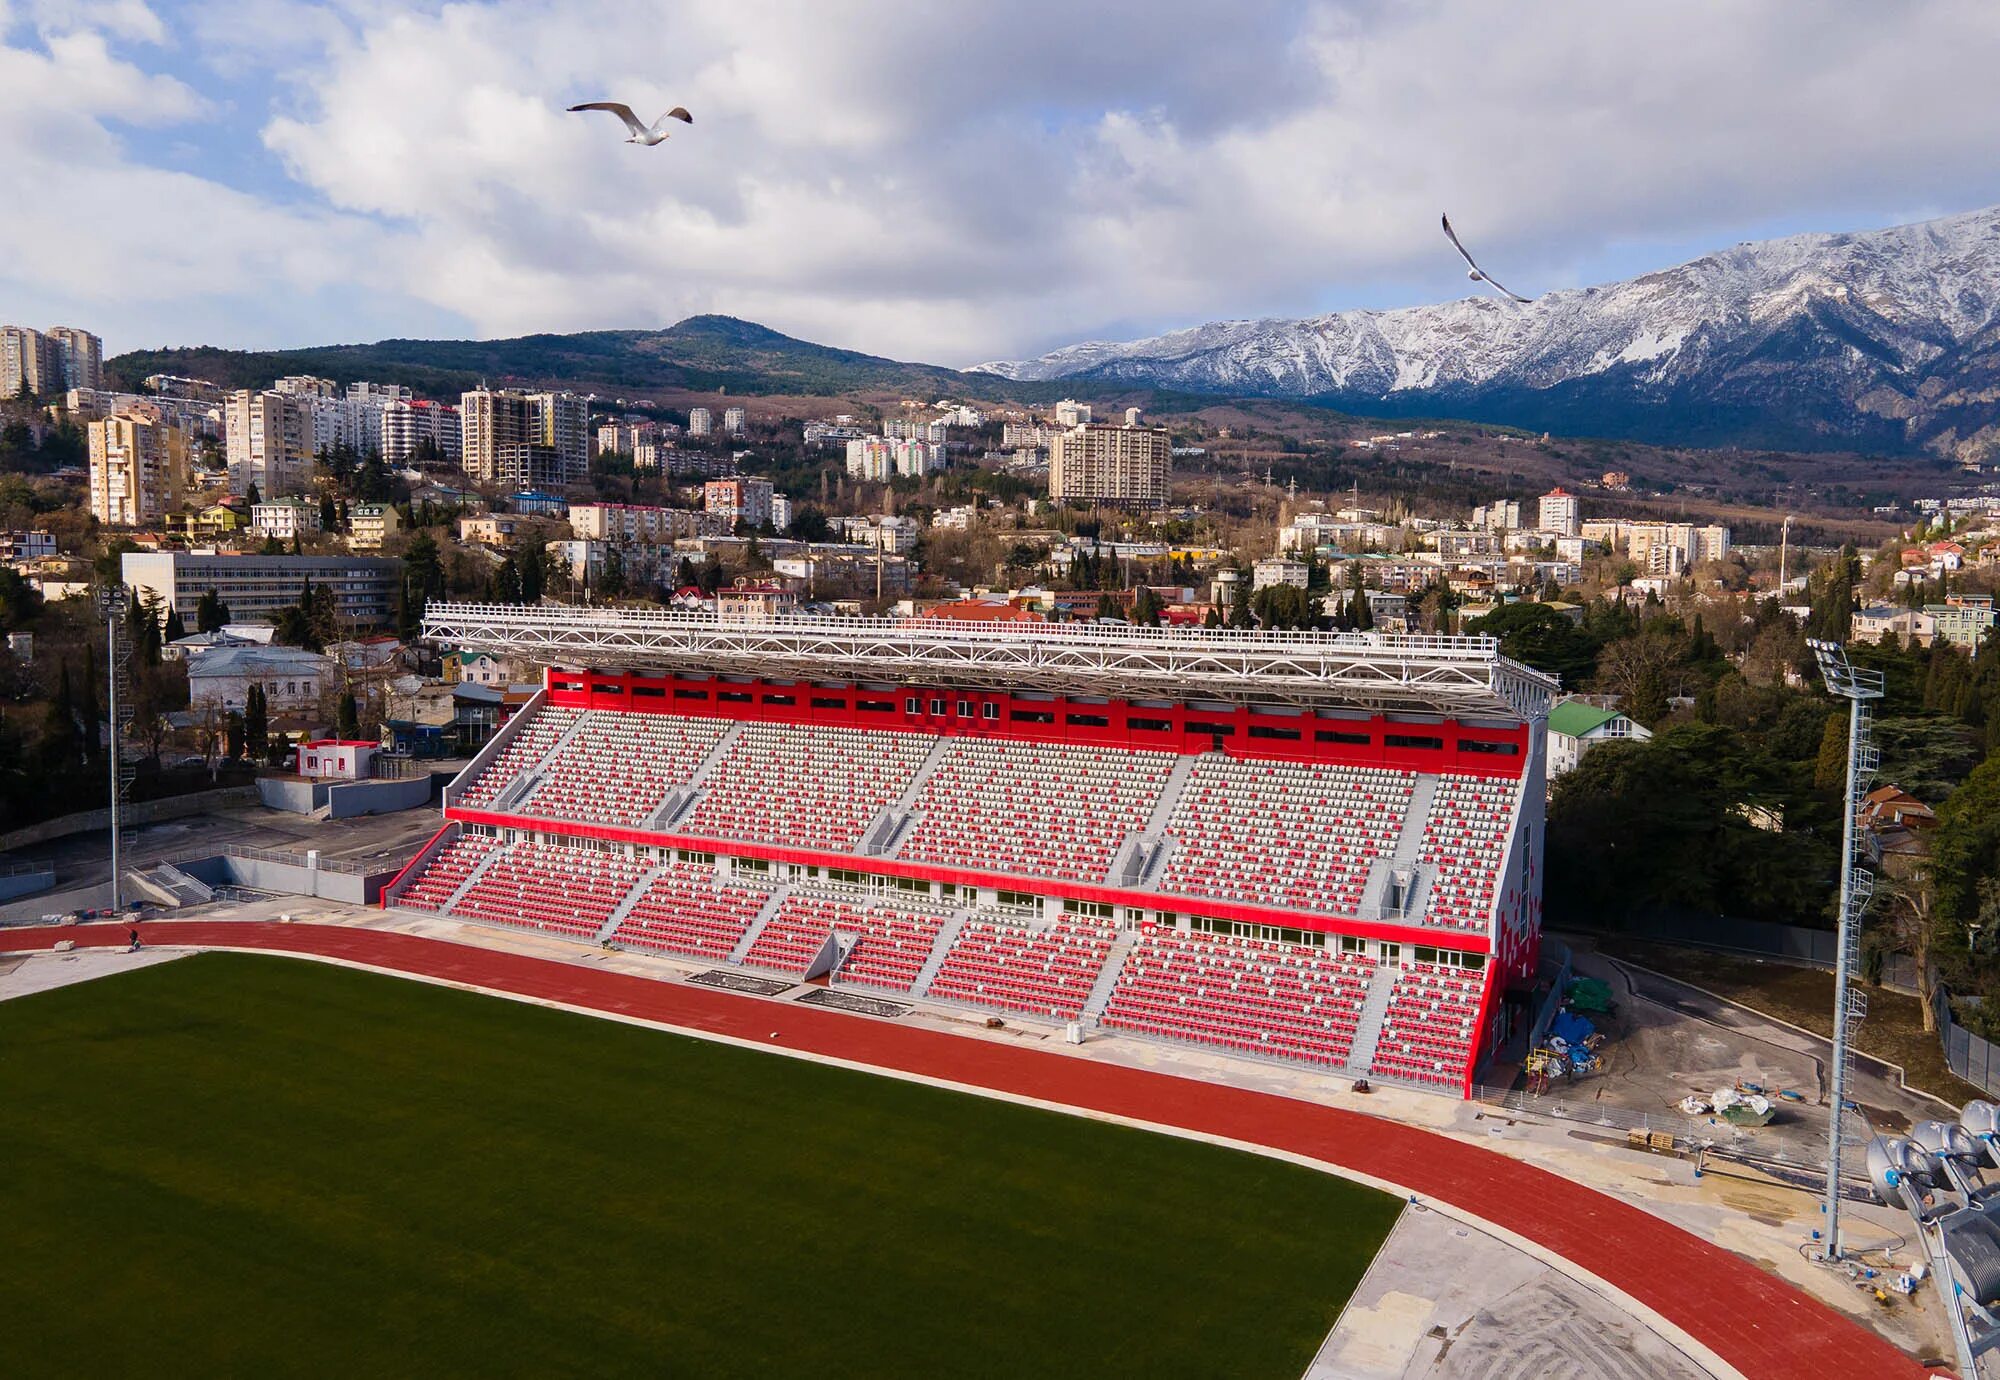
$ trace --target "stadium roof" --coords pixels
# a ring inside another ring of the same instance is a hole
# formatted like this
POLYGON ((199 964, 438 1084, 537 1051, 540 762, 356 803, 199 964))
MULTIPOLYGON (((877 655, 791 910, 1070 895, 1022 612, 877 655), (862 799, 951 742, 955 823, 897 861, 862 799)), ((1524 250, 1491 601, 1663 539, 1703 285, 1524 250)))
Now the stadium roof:
POLYGON ((1557 688, 1554 679, 1500 655, 1494 638, 1147 627, 1075 623, 1045 624, 796 616, 746 617, 662 610, 432 603, 424 611, 424 636, 463 648, 497 651, 555 665, 740 675, 805 680, 851 680, 1177 701, 1200 700, 1530 719, 1545 716, 1557 688))

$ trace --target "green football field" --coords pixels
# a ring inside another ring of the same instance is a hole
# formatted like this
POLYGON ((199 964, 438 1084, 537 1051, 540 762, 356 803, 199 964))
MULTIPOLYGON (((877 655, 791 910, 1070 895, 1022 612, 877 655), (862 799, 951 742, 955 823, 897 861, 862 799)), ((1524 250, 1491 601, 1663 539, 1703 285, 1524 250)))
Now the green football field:
POLYGON ((0 1364, 10 1376, 333 1374, 360 1376, 551 1375, 1299 1376, 1398 1213, 1396 1199, 1303 1168, 1164 1136, 417 983, 288 959, 206 954, 0 1004, 0 1364))

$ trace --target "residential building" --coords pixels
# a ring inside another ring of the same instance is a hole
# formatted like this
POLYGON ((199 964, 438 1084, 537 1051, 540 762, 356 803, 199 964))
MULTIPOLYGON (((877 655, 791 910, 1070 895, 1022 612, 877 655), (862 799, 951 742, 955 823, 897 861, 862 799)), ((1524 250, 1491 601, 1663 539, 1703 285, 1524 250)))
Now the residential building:
POLYGON ((1051 499, 1135 507, 1163 507, 1168 500, 1171 469, 1171 439, 1165 429, 1082 423, 1057 435, 1050 449, 1049 490, 1051 499))
POLYGON ((920 529, 913 518, 875 514, 832 519, 831 526, 843 542, 888 554, 906 554, 915 548, 920 529))
POLYGON ((1288 585, 1304 590, 1309 582, 1309 569, 1306 563, 1284 557, 1271 557, 1257 560, 1252 567, 1253 591, 1280 585, 1288 585))
POLYGON ((57 544, 52 533, 38 530, 18 531, 0 531, 0 565, 13 566, 33 561, 54 559, 57 554, 57 544))
POLYGON ((387 403, 382 410, 380 451, 384 462, 393 468, 409 465, 426 443, 442 460, 455 463, 461 461, 463 450, 459 408, 430 400, 395 399, 387 403))
POLYGON ((780 533, 786 532, 791 526, 793 519, 793 507, 791 498, 784 494, 774 492, 771 498, 770 518, 773 528, 780 533))
POLYGON ((1892 635, 1901 644, 1928 647, 1936 636, 1933 616, 1922 610, 1879 603, 1857 611, 1851 616, 1850 641, 1876 643, 1892 635))
POLYGON ((268 499, 304 492, 313 473, 313 421, 306 392, 272 390, 238 390, 230 394, 225 404, 225 447, 231 493, 242 496, 254 485, 260 498, 268 499))
POLYGON ((1934 638, 1969 651, 1976 651, 1980 643, 1996 625, 1996 610, 1992 596, 1968 596, 1951 596, 1945 603, 1926 605, 1923 611, 1932 619, 1934 638))
POLYGON ((1052 443, 1060 428, 1040 423, 1004 422, 1002 428, 1002 448, 1008 450, 1046 450, 1052 443))
POLYGON ((481 388, 461 395, 460 412, 462 436, 461 464, 465 472, 481 483, 559 488, 588 480, 588 405, 584 399, 568 392, 531 394, 481 388))
POLYGON ((333 660, 322 654, 287 646, 224 646, 187 659, 190 706, 197 708, 212 705, 227 711, 242 711, 246 706, 250 686, 262 685, 270 712, 281 715, 317 713, 322 692, 336 684, 333 660))
POLYGON ((1619 711, 1603 708, 1580 699, 1565 699, 1552 708, 1547 719, 1548 762, 1547 775, 1551 781, 1574 768, 1591 748, 1608 741, 1646 741, 1653 736, 1650 731, 1619 711))
POLYGON ((454 682, 494 686, 503 686, 511 683, 512 677, 506 660, 489 652, 471 652, 453 649, 444 653, 441 659, 443 679, 454 682))
POLYGON ((580 539, 626 544, 635 543, 669 543, 679 538, 707 533, 721 534, 733 528, 734 518, 726 519, 688 510, 661 506, 614 504, 579 504, 570 506, 568 518, 573 534, 580 539))
POLYGON ((705 437, 711 434, 713 429, 712 413, 705 407, 695 407, 690 410, 687 433, 691 437, 705 437))
POLYGON ((862 479, 881 483, 896 477, 920 477, 938 468, 941 461, 941 447, 920 439, 873 436, 850 440, 847 444, 847 474, 862 479))
POLYGON ((38 398, 51 398, 64 391, 60 349, 48 336, 33 328, 0 324, 0 400, 30 394, 38 398))
POLYGON ((1089 424, 1092 419, 1092 409, 1090 404, 1082 403, 1072 399, 1064 399, 1057 403, 1054 410, 1054 418, 1058 429, 1073 429, 1079 426, 1089 424))
POLYGON ((97 520, 108 525, 137 526, 156 521, 180 509, 188 473, 188 451, 184 432, 162 418, 157 409, 141 405, 89 423, 90 510, 97 520))
POLYGON ((746 410, 740 406, 732 406, 725 409, 722 424, 724 436, 741 437, 746 431, 746 410))
POLYGON ((1552 532, 1560 536, 1579 536, 1580 512, 1577 498, 1558 486, 1539 499, 1537 526, 1542 530, 1552 532))
POLYGON ((514 544, 519 518, 510 514, 487 514, 475 516, 463 516, 458 519, 458 535, 461 542, 498 547, 508 547, 514 544))
POLYGON ((333 590, 336 615, 343 623, 366 626, 386 625, 393 618, 403 562, 393 558, 358 556, 229 555, 180 551, 128 552, 122 556, 122 582, 141 594, 156 594, 165 610, 179 610, 190 623, 202 595, 213 588, 237 620, 274 621, 282 610, 296 604, 306 584, 333 590))
POLYGON ((948 440, 949 427, 944 421, 926 421, 911 419, 888 419, 883 422, 882 434, 891 439, 913 439, 926 441, 942 447, 948 440))
POLYGON ((320 504, 301 495, 254 504, 250 509, 252 530, 264 538, 287 542, 318 534, 322 531, 320 504))
POLYGON ((508 500, 517 512, 522 514, 560 518, 567 517, 568 504, 560 495, 534 490, 524 490, 510 495, 508 500))
POLYGON ((102 341, 95 334, 73 327, 56 326, 47 331, 47 337, 54 347, 62 388, 66 390, 97 389, 103 388, 102 341))
POLYGON ((704 507, 706 512, 759 529, 770 523, 773 486, 768 479, 753 477, 709 480, 704 487, 704 507))
POLYGON ((379 551, 389 537, 398 532, 401 526, 400 514, 394 505, 381 503, 359 503, 349 509, 349 546, 356 551, 379 551))
POLYGON ((1494 531, 1510 531, 1523 527, 1521 503, 1517 500, 1500 500, 1474 509, 1471 518, 1471 526, 1494 531))

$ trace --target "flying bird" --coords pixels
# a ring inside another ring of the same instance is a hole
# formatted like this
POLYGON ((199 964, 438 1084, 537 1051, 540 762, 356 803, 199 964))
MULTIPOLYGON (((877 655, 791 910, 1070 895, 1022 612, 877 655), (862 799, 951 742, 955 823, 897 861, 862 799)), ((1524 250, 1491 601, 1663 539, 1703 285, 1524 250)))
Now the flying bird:
POLYGON ((650 126, 641 122, 629 105, 617 102, 599 101, 580 104, 567 108, 572 112, 600 110, 616 114, 631 132, 631 136, 626 142, 647 146, 657 145, 670 137, 662 128, 670 118, 692 125, 692 116, 685 108, 677 106, 661 116, 650 126))
POLYGON ((1468 278, 1477 282, 1484 282, 1500 293, 1516 302, 1527 304, 1533 300, 1515 293, 1500 284, 1481 269, 1460 241, 1450 225, 1448 215, 1443 215, 1441 219, 1444 232, 1468 265, 1468 278))

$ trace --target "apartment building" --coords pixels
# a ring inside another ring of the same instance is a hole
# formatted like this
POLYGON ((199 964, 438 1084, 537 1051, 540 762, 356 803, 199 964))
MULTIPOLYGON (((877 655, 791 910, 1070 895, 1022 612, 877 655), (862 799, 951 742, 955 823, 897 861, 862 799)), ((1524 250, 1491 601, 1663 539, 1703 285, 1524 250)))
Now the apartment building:
POLYGON ((333 591, 337 618, 353 626, 381 626, 393 619, 403 562, 393 558, 358 556, 224 555, 209 552, 126 552, 122 557, 122 581, 141 596, 156 594, 166 611, 179 610, 189 622, 203 594, 213 588, 238 621, 274 621, 283 609, 296 604, 307 582, 333 591))
POLYGON ((313 447, 313 424, 308 393, 272 389, 232 391, 225 404, 225 449, 231 494, 244 495, 253 484, 261 498, 275 498, 304 492, 310 481, 315 457, 313 447))
POLYGON ((88 430, 91 513, 103 524, 134 527, 159 520, 179 509, 188 474, 188 452, 185 433, 155 409, 139 405, 91 422, 88 430))
POLYGON ((1050 497, 1057 502, 1074 501, 1132 507, 1161 507, 1168 501, 1171 472, 1171 437, 1165 429, 1085 423, 1058 433, 1050 448, 1050 497))

